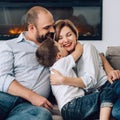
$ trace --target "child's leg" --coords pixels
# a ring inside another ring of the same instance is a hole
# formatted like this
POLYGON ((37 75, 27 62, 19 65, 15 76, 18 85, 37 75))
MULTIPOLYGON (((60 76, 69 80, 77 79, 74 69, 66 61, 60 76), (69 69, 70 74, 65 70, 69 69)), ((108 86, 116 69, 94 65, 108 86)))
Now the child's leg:
POLYGON ((113 108, 109 107, 101 107, 100 110, 100 120, 110 120, 111 113, 111 109, 113 108))

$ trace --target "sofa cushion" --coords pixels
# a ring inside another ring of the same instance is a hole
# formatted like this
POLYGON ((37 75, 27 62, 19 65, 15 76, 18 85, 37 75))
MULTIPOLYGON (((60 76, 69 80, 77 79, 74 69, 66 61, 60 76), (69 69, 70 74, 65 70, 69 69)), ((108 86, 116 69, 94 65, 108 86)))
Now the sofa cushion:
POLYGON ((120 69, 120 46, 109 46, 107 49, 106 53, 106 57, 109 62, 114 69, 120 69))

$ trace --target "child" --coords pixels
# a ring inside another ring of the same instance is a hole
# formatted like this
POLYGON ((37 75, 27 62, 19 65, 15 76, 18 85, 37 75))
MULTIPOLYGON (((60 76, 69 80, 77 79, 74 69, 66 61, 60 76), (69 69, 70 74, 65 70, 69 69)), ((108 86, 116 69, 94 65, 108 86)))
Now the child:
MULTIPOLYGON (((37 58, 39 63, 47 67, 51 67, 51 69, 53 69, 57 70, 62 74, 65 76, 70 77, 77 77, 77 76, 73 68, 74 68, 76 64, 75 63, 79 58, 82 54, 83 48, 81 44, 79 43, 77 43, 77 44, 74 51, 72 53, 68 55, 67 51, 55 41, 51 40, 52 39, 48 39, 44 41, 37 50, 36 53, 37 58)), ((80 110, 81 106, 77 106, 79 110, 75 111, 74 112, 74 107, 76 107, 76 101, 73 105, 73 113, 70 114, 73 114, 73 118, 69 118, 71 120, 71 119, 74 120, 78 119, 81 120, 85 119, 99 111, 99 107, 100 109, 100 120, 109 120, 111 111, 111 107, 113 106, 114 93, 113 93, 112 89, 105 89, 100 92, 92 93, 94 94, 89 94, 90 97, 90 95, 98 102, 96 103, 97 111, 93 111, 88 115, 90 116, 85 116, 81 115, 84 113, 85 107, 82 111, 80 110)), ((66 85, 62 85, 52 85, 52 90, 55 97, 57 101, 58 105, 60 111, 70 103, 71 103, 72 106, 72 103, 77 100, 81 102, 82 101, 82 97, 85 96, 85 93, 83 89, 78 87, 66 85)), ((65 120, 69 119, 67 117, 63 116, 64 120, 65 120)), ((90 111, 92 109, 90 108, 86 108, 90 111)), ((62 113, 62 115, 64 114, 66 113, 62 113)), ((81 105, 80 103, 79 105, 81 105)))

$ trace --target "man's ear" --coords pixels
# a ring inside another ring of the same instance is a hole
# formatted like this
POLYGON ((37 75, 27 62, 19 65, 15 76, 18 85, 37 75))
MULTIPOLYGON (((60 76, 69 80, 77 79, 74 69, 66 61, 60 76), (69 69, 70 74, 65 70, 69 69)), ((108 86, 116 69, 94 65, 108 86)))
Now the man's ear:
POLYGON ((61 52, 58 52, 56 58, 56 60, 58 60, 63 56, 59 53, 61 52))
POLYGON ((35 30, 35 26, 33 24, 29 24, 28 27, 29 30, 32 31, 33 31, 34 28, 35 30))

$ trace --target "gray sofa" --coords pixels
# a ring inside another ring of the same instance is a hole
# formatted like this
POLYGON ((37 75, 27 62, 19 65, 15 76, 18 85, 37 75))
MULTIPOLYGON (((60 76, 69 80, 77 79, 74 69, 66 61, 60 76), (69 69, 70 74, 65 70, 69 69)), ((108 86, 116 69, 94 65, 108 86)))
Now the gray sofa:
POLYGON ((112 66, 114 69, 119 69, 120 71, 120 46, 111 46, 107 48, 106 54, 106 58, 107 58, 109 62, 112 66))
MULTIPOLYGON (((106 57, 113 68, 118 69, 120 69, 120 46, 109 46, 107 49, 106 54, 105 52, 106 57)), ((52 112, 53 118, 53 120, 63 120, 58 109, 57 105, 54 105, 54 108, 52 112)))

